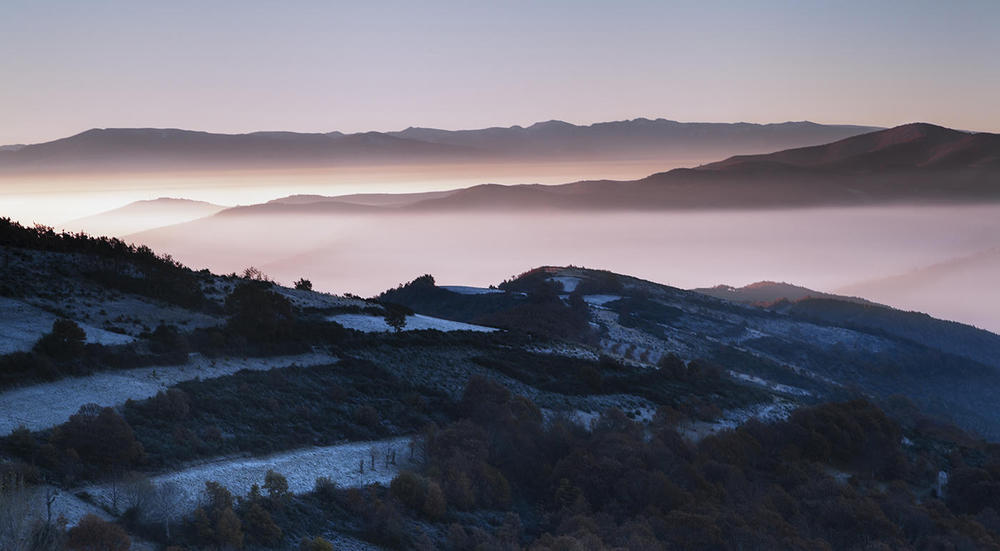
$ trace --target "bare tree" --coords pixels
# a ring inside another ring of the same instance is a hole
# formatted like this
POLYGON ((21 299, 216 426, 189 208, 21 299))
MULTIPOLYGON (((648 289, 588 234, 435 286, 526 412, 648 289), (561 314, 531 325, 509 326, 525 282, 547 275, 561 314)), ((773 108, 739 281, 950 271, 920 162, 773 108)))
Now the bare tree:
POLYGON ((26 485, 20 476, 10 475, 0 479, 0 549, 14 551, 27 551, 30 547, 31 534, 34 526, 39 519, 35 509, 36 493, 34 489, 26 485))
POLYGON ((141 515, 148 509, 156 489, 152 482, 145 476, 139 473, 131 472, 126 475, 121 483, 121 497, 125 510, 135 508, 141 515))
POLYGON ((156 487, 150 498, 146 516, 149 521, 162 523, 167 540, 170 540, 170 525, 173 520, 181 516, 185 495, 183 489, 176 482, 168 481, 156 487))

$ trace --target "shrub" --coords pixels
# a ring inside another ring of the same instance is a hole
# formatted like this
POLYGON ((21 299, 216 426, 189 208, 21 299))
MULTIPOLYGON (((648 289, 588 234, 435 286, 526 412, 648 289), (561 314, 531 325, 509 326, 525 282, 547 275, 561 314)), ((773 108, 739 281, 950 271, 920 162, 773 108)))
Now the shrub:
POLYGON ((294 283, 294 289, 301 290, 310 291, 314 288, 310 280, 303 278, 301 278, 294 283))
POLYGON ((229 328, 248 339, 261 340, 278 340, 292 336, 294 323, 294 314, 292 305, 287 299, 271 290, 271 285, 263 281, 254 280, 238 285, 226 299, 226 310, 230 313, 229 328))
POLYGON ((57 360, 64 361, 79 358, 83 353, 86 334, 74 321, 66 319, 58 319, 53 323, 51 332, 43 336, 34 346, 34 350, 57 360))
POLYGON ((425 494, 427 481, 421 476, 409 471, 403 471, 391 481, 390 488, 392 495, 398 499, 405 505, 411 509, 416 510, 420 510, 425 502, 425 494))
POLYGON ((137 441, 130 425, 110 407, 102 408, 95 404, 88 404, 81 407, 79 412, 70 417, 69 421, 56 429, 51 438, 51 442, 57 447, 67 451, 72 450, 85 462, 98 465, 106 470, 115 466, 128 466, 137 462, 143 455, 142 447, 137 441))
POLYGON ((107 522, 92 514, 86 514, 77 525, 68 531, 67 547, 72 550, 87 551, 128 551, 131 545, 131 541, 125 530, 115 524, 107 522))

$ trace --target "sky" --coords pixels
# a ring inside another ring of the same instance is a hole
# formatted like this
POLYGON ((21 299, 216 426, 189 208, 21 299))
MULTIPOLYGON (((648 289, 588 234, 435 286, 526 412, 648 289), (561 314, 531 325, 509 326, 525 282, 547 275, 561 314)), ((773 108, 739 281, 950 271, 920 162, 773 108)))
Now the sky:
POLYGON ((0 144, 45 142, 96 127, 171 127, 231 133, 260 130, 325 131, 398 130, 412 125, 453 129, 533 123, 554 118, 579 123, 661 116, 680 121, 771 122, 794 120, 888 126, 922 120, 962 129, 1000 132, 1000 31, 1000 3, 995 0, 936 2, 918 0, 812 1, 511 1, 400 2, 264 1, 4 0, 0 5, 0 144))

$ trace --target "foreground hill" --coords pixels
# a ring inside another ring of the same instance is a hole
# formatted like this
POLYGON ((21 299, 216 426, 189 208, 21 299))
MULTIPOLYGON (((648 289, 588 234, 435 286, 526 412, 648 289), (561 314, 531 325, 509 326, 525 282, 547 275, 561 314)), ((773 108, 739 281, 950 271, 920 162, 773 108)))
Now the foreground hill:
MULTIPOLYGON (((0 219, 0 290, 7 301, 46 312, 56 319, 48 329, 21 318, 0 317, 0 336, 12 326, 39 336, 0 358, 0 414, 23 426, 0 436, 0 518, 5 520, 2 538, 41 541, 47 550, 94 537, 151 547, 281 549, 328 549, 328 540, 345 549, 506 548, 858 549, 874 546, 992 548, 1000 544, 999 448, 940 421, 943 414, 995 441, 998 365, 902 337, 892 318, 869 317, 865 326, 836 317, 845 304, 803 312, 755 308, 614 273, 570 267, 537 268, 491 288, 440 287, 427 275, 368 300, 313 292, 304 278, 292 289, 271 283, 257 270, 227 277, 189 270, 166 258, 119 241, 24 228, 0 219), (125 337, 120 341, 87 342, 94 328, 125 337), (65 514, 69 530, 46 513, 65 514)), ((995 358, 997 344, 974 329, 956 325, 949 338, 995 358)))
POLYGON ((310 167, 396 163, 417 163, 561 161, 592 159, 614 160, 662 158, 685 159, 710 159, 738 153, 757 153, 792 147, 817 144, 870 131, 873 127, 824 125, 807 122, 768 124, 683 123, 661 119, 639 119, 580 126, 554 121, 519 127, 453 131, 413 127, 399 132, 329 133, 260 132, 230 135, 174 129, 93 129, 67 138, 0 151, 0 172, 104 171, 130 170, 159 172, 176 170, 310 167))
POLYGON ((499 286, 507 293, 459 294, 439 288, 424 278, 381 295, 385 301, 397 302, 429 314, 467 322, 506 327, 525 327, 596 345, 601 353, 652 366, 673 354, 685 360, 705 359, 730 368, 732 375, 798 396, 835 396, 849 387, 859 387, 877 396, 905 395, 923 408, 974 431, 1000 439, 1000 418, 990 405, 1000 394, 1000 336, 977 328, 873 304, 836 298, 806 298, 793 302, 783 300, 766 307, 754 307, 615 274, 571 268, 541 268, 499 286), (515 293, 559 295, 569 310, 539 305, 515 293), (575 326, 571 313, 575 300, 580 313, 575 326))

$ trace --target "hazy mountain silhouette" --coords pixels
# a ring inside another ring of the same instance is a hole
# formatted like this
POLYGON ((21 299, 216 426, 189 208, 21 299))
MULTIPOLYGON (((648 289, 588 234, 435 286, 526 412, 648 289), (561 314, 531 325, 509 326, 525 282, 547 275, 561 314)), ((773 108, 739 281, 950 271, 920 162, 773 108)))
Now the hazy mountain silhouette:
POLYGON ((824 170, 851 174, 896 170, 904 171, 925 170, 1000 170, 1000 135, 985 133, 969 133, 924 123, 914 123, 844 139, 830 144, 792 149, 764 155, 742 155, 699 167, 704 170, 746 171, 788 169, 824 170))
POLYGON ((719 285, 708 288, 697 288, 692 291, 722 299, 743 304, 764 305, 771 305, 780 301, 796 302, 807 299, 825 299, 872 304, 864 299, 816 291, 808 288, 783 282, 761 281, 741 287, 735 287, 727 285, 719 285))
POLYGON ((181 170, 215 168, 261 168, 287 166, 312 166, 330 164, 405 161, 415 159, 438 161, 467 158, 473 152, 461 147, 408 140, 374 132, 345 135, 341 133, 315 134, 284 132, 260 132, 245 134, 217 134, 176 129, 126 128, 122 129, 92 129, 73 136, 41 144, 29 145, 15 151, 0 151, 0 168, 10 170, 40 171, 53 170, 181 170))
POLYGON ((415 193, 380 193, 354 194, 338 196, 310 195, 299 194, 267 201, 267 204, 296 205, 328 202, 332 202, 371 206, 378 206, 395 207, 408 205, 425 200, 446 197, 457 192, 458 190, 415 193))
POLYGON ((72 231, 82 230, 94 235, 123 235, 168 225, 186 222, 212 215, 223 210, 227 207, 206 202, 174 198, 157 198, 159 199, 137 201, 119 208, 64 223, 59 226, 72 231))
POLYGON ((995 293, 996 283, 1000 278, 1000 247, 918 268, 906 273, 861 282, 843 287, 840 291, 853 294, 860 294, 891 305, 908 304, 914 308, 935 315, 948 311, 968 322, 983 327, 990 327, 991 317, 985 312, 996 312, 1000 307, 1000 293, 995 293))
POLYGON ((536 123, 527 127, 494 128, 453 131, 412 127, 403 131, 389 133, 394 136, 434 143, 465 147, 517 156, 534 157, 558 157, 582 154, 602 157, 655 158, 668 150, 699 155, 710 153, 721 156, 735 150, 771 151, 806 144, 822 143, 874 130, 874 126, 822 125, 806 121, 771 124, 733 123, 684 123, 670 120, 638 118, 631 120, 598 123, 586 126, 576 125, 556 120, 536 123))
POLYGON ((175 129, 132 128, 93 129, 59 140, 0 151, 0 171, 15 172, 129 170, 146 171, 358 165, 388 163, 513 162, 531 160, 628 160, 670 157, 707 159, 740 153, 760 153, 791 147, 818 144, 872 130, 873 127, 826 125, 800 121, 776 124, 722 123, 685 123, 663 120, 639 119, 579 126, 554 120, 529 126, 458 131, 412 128, 397 132, 331 133, 259 132, 244 134, 221 134, 175 129))
POLYGON ((849 138, 825 145, 782 151, 766 155, 740 156, 690 169, 677 169, 633 181, 587 181, 557 186, 479 186, 412 206, 421 209, 516 208, 610 209, 775 208, 818 206, 847 206, 896 203, 956 203, 1000 200, 1000 135, 983 133, 972 134, 927 124, 916 123, 849 138))
POLYGON ((739 156, 689 169, 676 169, 632 181, 596 180, 557 185, 513 185, 485 184, 449 191, 400 194, 357 194, 340 196, 296 195, 223 212, 223 214, 308 213, 355 213, 432 212, 566 210, 647 210, 783 208, 891 204, 921 204, 972 203, 1000 200, 1000 134, 972 134, 927 124, 916 123, 862 135, 819 146, 782 151, 765 155, 739 156))

